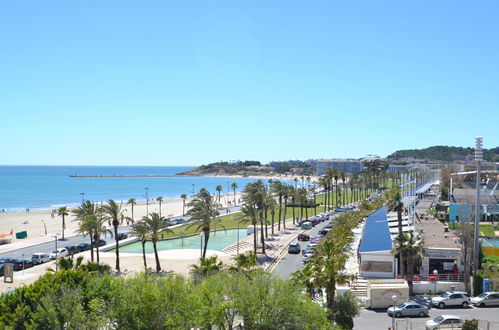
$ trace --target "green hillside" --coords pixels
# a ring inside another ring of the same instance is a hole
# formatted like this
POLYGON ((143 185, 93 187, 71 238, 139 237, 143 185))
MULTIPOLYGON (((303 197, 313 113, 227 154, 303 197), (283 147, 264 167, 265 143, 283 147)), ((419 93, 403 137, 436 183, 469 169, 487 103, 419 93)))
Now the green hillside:
MULTIPOLYGON (((395 152, 388 156, 388 158, 399 158, 412 157, 418 159, 440 160, 445 161, 464 159, 468 156, 473 157, 474 152, 474 148, 469 148, 445 146, 434 146, 423 149, 416 149, 400 150, 395 152)), ((484 159, 488 161, 499 162, 499 147, 489 149, 484 149, 484 159)))

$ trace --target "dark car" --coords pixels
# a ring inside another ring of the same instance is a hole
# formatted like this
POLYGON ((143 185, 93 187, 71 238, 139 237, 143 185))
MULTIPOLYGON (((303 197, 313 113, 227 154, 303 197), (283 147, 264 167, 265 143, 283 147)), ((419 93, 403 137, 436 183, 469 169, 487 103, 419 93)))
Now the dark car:
POLYGON ((295 243, 291 243, 288 248, 288 253, 297 254, 299 254, 301 250, 299 243, 293 242, 295 243))
POLYGON ((69 255, 72 255, 80 252, 81 251, 79 247, 77 246, 65 246, 65 247, 67 250, 69 255))
POLYGON ((116 237, 118 240, 122 240, 128 238, 128 235, 124 233, 118 233, 116 237))
POLYGON ((76 246, 81 250, 79 251, 86 251, 91 249, 91 244, 87 243, 81 243, 76 246))
POLYGON ((100 239, 96 245, 96 242, 93 242, 93 247, 97 246, 100 247, 105 245, 108 243, 104 240, 100 239))
POLYGON ((299 234, 297 238, 298 241, 308 241, 310 240, 310 236, 306 234, 299 234))
POLYGON ((3 276, 4 274, 4 265, 2 264, 0 264, 0 276, 3 276))
POLYGON ((14 271, 18 271, 32 267, 33 267, 33 265, 32 261, 29 260, 17 259, 13 262, 13 267, 14 271))
POLYGON ((17 259, 9 258, 0 258, 0 264, 10 263, 14 263, 16 260, 17 259))

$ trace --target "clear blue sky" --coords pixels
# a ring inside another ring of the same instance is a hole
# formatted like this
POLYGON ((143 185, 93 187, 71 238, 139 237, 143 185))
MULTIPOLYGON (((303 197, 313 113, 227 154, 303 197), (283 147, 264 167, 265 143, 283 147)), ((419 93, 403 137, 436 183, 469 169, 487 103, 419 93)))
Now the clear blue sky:
POLYGON ((273 160, 364 156, 373 153, 385 156, 398 149, 419 148, 434 145, 472 146, 476 135, 484 136, 485 148, 499 145, 499 1, 373 1, 203 1, 34 1, 3 1, 0 6, 0 62, 1 164, 122 165, 194 165, 221 160, 254 159, 266 162, 273 160))

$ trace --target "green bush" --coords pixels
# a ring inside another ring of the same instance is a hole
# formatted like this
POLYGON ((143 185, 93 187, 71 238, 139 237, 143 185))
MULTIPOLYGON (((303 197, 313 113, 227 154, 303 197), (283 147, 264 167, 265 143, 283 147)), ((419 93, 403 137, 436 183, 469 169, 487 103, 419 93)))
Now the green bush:
POLYGON ((462 330, 477 330, 479 329, 478 324, 479 326, 479 321, 475 319, 471 319, 473 320, 465 320, 463 324, 462 330))

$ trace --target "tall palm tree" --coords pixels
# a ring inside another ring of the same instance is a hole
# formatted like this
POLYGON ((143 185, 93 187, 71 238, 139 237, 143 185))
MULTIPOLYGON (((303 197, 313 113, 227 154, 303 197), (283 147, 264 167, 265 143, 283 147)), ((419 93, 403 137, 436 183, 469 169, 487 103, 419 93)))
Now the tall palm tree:
POLYGON ((389 191, 388 198, 387 207, 389 211, 397 211, 398 227, 398 234, 402 236, 402 214, 404 210, 404 206, 400 193, 400 189, 396 188, 389 191))
POLYGON ((403 265, 401 261, 401 275, 407 275, 407 279, 409 286, 410 294, 412 294, 412 288, 414 269, 414 260, 423 256, 424 252, 424 243, 418 234, 411 232, 407 232, 400 235, 395 238, 393 244, 394 248, 393 253, 399 255, 400 260, 405 260, 407 261, 407 268, 403 265))
POLYGON ((222 189, 223 191, 222 185, 217 185, 215 189, 217 191, 218 195, 218 205, 221 205, 221 195, 222 189))
POLYGON ((67 207, 60 207, 58 210, 58 215, 62 217, 62 238, 63 242, 65 240, 64 231, 66 229, 65 220, 65 216, 69 215, 68 214, 68 212, 67 207))
POLYGON ((234 181, 231 185, 231 189, 233 190, 234 198, 234 205, 238 205, 236 203, 236 189, 238 188, 238 184, 235 182, 234 181))
POLYGON ((127 204, 131 205, 131 211, 132 217, 131 215, 132 222, 134 219, 134 206, 136 203, 136 199, 134 198, 130 198, 127 202, 127 204))
POLYGON ((161 218, 162 204, 163 198, 164 197, 160 196, 156 199, 159 203, 159 215, 161 218))
POLYGON ((123 221, 125 217, 124 215, 124 211, 122 208, 122 203, 118 204, 113 200, 111 199, 106 202, 106 204, 101 207, 103 215, 106 220, 111 222, 114 229, 114 236, 116 244, 115 252, 116 256, 116 271, 120 274, 119 250, 119 246, 118 227, 123 221))
MULTIPOLYGON (((197 230, 201 230, 204 234, 204 244, 202 258, 206 258, 206 252, 208 243, 210 236, 211 227, 220 221, 218 217, 219 213, 217 209, 217 203, 213 199, 209 192, 204 189, 202 189, 188 205, 190 208, 187 214, 191 216, 189 227, 193 226, 197 226, 197 230)), ((224 228, 223 226, 220 227, 224 228)))
POLYGON ((187 197, 187 195, 186 194, 182 194, 181 197, 181 198, 183 202, 183 209, 182 216, 185 216, 185 204, 187 197))
MULTIPOLYGON (((156 270, 157 272, 161 271, 161 267, 157 250, 157 243, 159 239, 159 235, 160 231, 162 231, 164 223, 164 218, 160 217, 158 213, 154 212, 148 215, 143 217, 142 221, 147 225, 153 246, 155 256, 156 266, 156 270)), ((168 229, 164 229, 163 232, 173 232, 168 229)))
POLYGON ((99 242, 103 234, 108 234, 108 232, 112 238, 113 232, 106 227, 105 224, 106 221, 101 212, 97 213, 99 214, 89 216, 86 220, 90 229, 93 234, 93 240, 96 250, 97 263, 101 262, 100 261, 99 254, 99 242))
POLYGON ((245 188, 243 194, 243 199, 246 204, 255 205, 258 210, 258 216, 260 223, 261 237, 262 249, 262 253, 265 254, 265 247, 264 226, 267 222, 264 216, 266 207, 266 202, 268 199, 268 189, 261 179, 256 181, 257 182, 248 183, 245 188))
POLYGON ((89 220, 89 217, 94 216, 100 215, 101 211, 99 207, 94 203, 88 200, 81 202, 81 205, 72 211, 76 218, 79 222, 79 227, 78 232, 84 235, 89 235, 90 239, 91 249, 90 248, 91 254, 91 261, 94 262, 94 237, 93 228, 89 220))
POLYGON ((274 195, 278 197, 279 206, 278 217, 278 231, 280 231, 281 218, 282 208, 282 204, 284 192, 285 184, 278 180, 273 180, 271 186, 271 191, 272 191, 274 195))
POLYGON ((131 230, 131 234, 139 239, 142 245, 143 259, 145 269, 147 269, 147 265, 145 251, 145 244, 146 244, 149 233, 149 229, 148 224, 142 221, 138 222, 133 224, 131 230))
POLYGON ((251 203, 252 204, 248 203, 242 206, 241 210, 243 214, 242 218, 242 222, 250 222, 253 227, 254 231, 253 233, 254 245, 254 252, 255 256, 257 252, 257 228, 259 217, 259 211, 255 204, 251 203))

